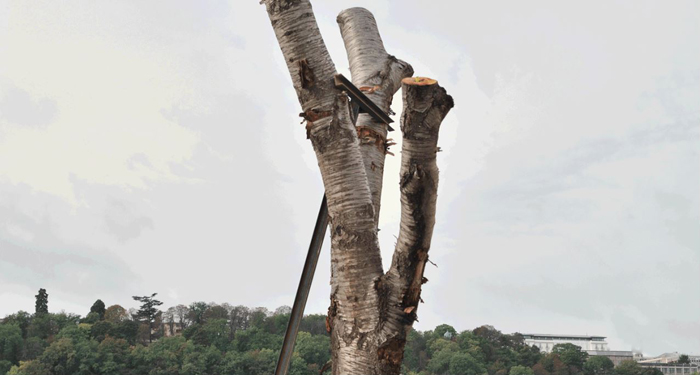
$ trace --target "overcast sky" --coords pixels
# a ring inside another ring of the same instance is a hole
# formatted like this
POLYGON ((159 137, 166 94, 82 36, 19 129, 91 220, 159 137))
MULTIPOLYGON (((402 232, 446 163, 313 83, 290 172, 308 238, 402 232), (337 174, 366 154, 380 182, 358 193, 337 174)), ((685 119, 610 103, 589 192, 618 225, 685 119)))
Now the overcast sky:
MULTIPOLYGON (((400 0, 313 0, 318 23, 339 72, 349 75, 347 60, 335 18, 342 9, 363 5, 375 14, 387 51, 412 64, 417 75, 437 78, 457 103, 442 125, 438 162, 441 172, 437 220, 427 278, 416 328, 424 331, 444 322, 464 331, 487 323, 504 332, 591 334, 607 336, 612 350, 642 349, 647 355, 675 351, 700 355, 700 3, 696 1, 472 2, 400 0)), ((0 1, 0 317, 21 310, 34 311, 34 294, 42 287, 49 291, 49 310, 86 314, 95 299, 134 308, 131 296, 157 293, 167 306, 198 301, 274 307, 291 305, 323 191, 314 153, 298 116, 300 108, 264 6, 255 1, 17 1, 0 1)), ((385 267, 389 266, 399 219, 398 184, 399 145, 387 160, 380 235, 385 267)), ((306 312, 325 313, 329 302, 329 249, 324 248, 306 312)), ((401 111, 400 93, 392 109, 401 111)))

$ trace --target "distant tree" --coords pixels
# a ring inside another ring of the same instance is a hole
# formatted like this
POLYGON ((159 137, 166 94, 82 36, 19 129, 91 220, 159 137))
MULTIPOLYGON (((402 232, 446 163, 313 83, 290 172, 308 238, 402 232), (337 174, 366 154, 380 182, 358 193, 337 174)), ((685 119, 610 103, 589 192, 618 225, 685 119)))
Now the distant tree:
POLYGON ((154 298, 158 293, 154 293, 150 296, 133 296, 132 298, 137 301, 141 303, 141 307, 137 310, 137 316, 139 319, 141 321, 148 324, 148 333, 149 343, 151 343, 153 338, 153 324, 155 321, 160 310, 156 307, 164 303, 154 298))
POLYGON ((119 323, 129 318, 129 315, 126 309, 119 305, 116 304, 109 307, 105 310, 104 319, 112 323, 119 323))
POLYGON ((128 365, 129 357, 129 346, 126 340, 122 339, 118 339, 111 337, 107 337, 103 340, 102 340, 97 348, 97 354, 96 367, 99 374, 115 374, 129 374, 130 372, 124 371, 128 365))
POLYGON ((679 357, 679 359, 677 361, 678 364, 690 364, 689 356, 685 354, 681 354, 679 357))
POLYGON ((572 366, 579 371, 583 370, 583 366, 587 359, 588 353, 581 350, 581 347, 570 343, 555 344, 552 349, 552 353, 559 355, 560 360, 568 366, 572 366))
MULTIPOLYGON (((559 354, 552 352, 543 357, 538 364, 541 364, 548 373, 552 375, 570 375, 570 367, 560 359, 559 354)), ((533 370, 535 373, 535 375, 540 375, 537 368, 533 365, 533 370)))
POLYGON ((203 320, 205 321, 211 319, 224 319, 228 320, 229 312, 223 306, 212 304, 208 306, 203 315, 203 320))
POLYGON ((99 320, 103 320, 105 317, 106 310, 104 302, 102 300, 98 299, 93 304, 90 310, 90 313, 97 313, 99 316, 99 320))
POLYGON ((46 340, 44 340, 38 337, 30 337, 23 341, 24 343, 22 351, 22 355, 19 361, 29 361, 37 358, 44 352, 45 348, 49 345, 46 340))
POLYGON ((95 312, 89 312, 86 317, 80 320, 80 323, 93 324, 94 324, 100 321, 100 317, 99 313, 95 312))
POLYGON ((292 309, 291 308, 290 306, 285 305, 279 307, 274 311, 273 315, 282 315, 291 314, 292 309))
POLYGON ((48 295, 45 289, 41 288, 40 287, 38 294, 34 297, 36 298, 35 307, 35 315, 38 315, 48 313, 48 295))
POLYGON ((17 313, 6 316, 3 320, 4 324, 11 324, 15 323, 19 326, 22 332, 22 337, 26 339, 28 332, 28 327, 30 326, 32 318, 31 314, 25 311, 18 311, 17 313))
POLYGON ((5 374, 12 368, 13 364, 9 361, 0 359, 0 374, 5 374))
POLYGON ((451 356, 449 362, 449 375, 480 375, 485 374, 486 370, 482 364, 477 360, 467 353, 459 352, 451 356))
POLYGON ((18 365, 22 351, 23 343, 22 332, 18 324, 2 324, 0 327, 0 361, 5 360, 14 365, 18 365))
POLYGON ((92 338, 99 342, 103 341, 114 329, 114 324, 110 322, 105 320, 101 320, 93 324, 90 328, 90 334, 92 338))
POLYGON ((190 303, 188 317, 189 321, 195 324, 202 324, 205 319, 204 315, 208 307, 207 303, 199 301, 201 302, 195 302, 191 304, 190 303))
POLYGON ((511 368, 508 374, 511 375, 534 375, 534 373, 532 369, 531 368, 519 365, 518 365, 511 367, 511 368))
POLYGON ((183 329, 187 327, 187 322, 189 314, 189 308, 184 305, 180 304, 174 307, 175 313, 175 317, 182 328, 183 329))
POLYGON ((446 324, 441 324, 435 328, 433 332, 435 336, 444 338, 448 340, 451 340, 452 338, 457 336, 457 332, 456 332, 455 328, 450 325, 446 324))
POLYGON ((315 364, 320 368, 330 360, 331 353, 330 352, 330 339, 328 336, 318 335, 312 335, 309 333, 303 331, 298 333, 294 349, 307 364, 315 364))
POLYGON ((52 318, 53 323, 57 327, 57 332, 64 328, 68 326, 72 326, 77 325, 80 321, 80 315, 71 313, 66 313, 62 311, 62 312, 54 314, 50 314, 52 318))
POLYGON ((235 334, 238 330, 245 330, 248 328, 250 313, 249 307, 239 305, 232 308, 230 312, 229 326, 230 330, 230 339, 233 339, 235 334))
POLYGON ((175 322, 176 311, 175 307, 170 307, 165 312, 164 311, 162 316, 163 320, 163 323, 168 325, 171 336, 174 332, 174 328, 175 322))
POLYGON ((608 357, 602 356, 590 356, 583 366, 584 373, 587 375, 608 375, 613 373, 614 364, 608 357))
POLYGON ((137 340, 140 326, 138 322, 131 320, 125 320, 116 324, 110 332, 109 334, 114 337, 126 340, 129 344, 134 345, 137 340))
POLYGON ((32 319, 30 324, 27 329, 27 337, 38 337, 42 339, 47 339, 53 336, 59 332, 59 329, 54 319, 53 314, 45 313, 36 314, 32 319))
POLYGON ((265 320, 269 314, 269 310, 264 307, 256 307, 251 311, 250 316, 250 325, 254 327, 262 328, 264 329, 265 320))
POLYGON ((632 360, 625 360, 620 363, 616 368, 615 366, 614 373, 617 375, 642 375, 642 369, 636 361, 632 360))

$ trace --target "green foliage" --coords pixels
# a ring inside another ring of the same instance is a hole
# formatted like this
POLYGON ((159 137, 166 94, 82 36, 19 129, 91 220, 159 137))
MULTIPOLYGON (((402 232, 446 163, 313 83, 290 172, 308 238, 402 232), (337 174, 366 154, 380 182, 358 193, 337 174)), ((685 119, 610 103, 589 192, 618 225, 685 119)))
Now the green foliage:
POLYGON ((6 360, 0 360, 0 375, 4 375, 11 369, 12 365, 12 364, 10 361, 6 360))
POLYGON ((150 296, 133 296, 132 298, 137 301, 141 302, 141 306, 138 311, 135 317, 148 325, 147 334, 149 342, 152 342, 153 336, 152 331, 154 323, 159 313, 158 307, 164 303, 154 298, 158 293, 154 293, 150 296))
POLYGON ((128 320, 128 313, 126 309, 119 305, 113 305, 105 310, 104 319, 112 323, 116 324, 126 320, 128 320))
POLYGON ((590 356, 586 362, 583 367, 584 373, 587 375, 607 375, 612 374, 614 366, 613 362, 607 357, 603 356, 590 356))
POLYGON ((300 357, 302 359, 308 364, 315 364, 320 368, 331 359, 330 346, 330 337, 323 335, 313 335, 307 332, 299 332, 297 336, 296 343, 294 348, 300 357))
POLYGON ((456 353, 450 358, 449 365, 449 375, 480 375, 486 372, 486 368, 482 364, 467 353, 456 353))
POLYGON ((17 324, 20 328, 22 332, 22 337, 26 339, 29 325, 31 324, 32 317, 28 312, 22 311, 17 312, 17 313, 9 315, 4 318, 4 324, 17 324))
POLYGON ((511 375, 534 375, 534 371, 531 368, 519 365, 518 365, 511 367, 511 368, 508 374, 511 375))
POLYGON ((690 360, 688 355, 685 354, 681 354, 679 357, 679 359, 677 361, 678 364, 690 364, 690 360))
POLYGON ((189 314, 188 319, 195 324, 202 324, 205 319, 205 313, 208 308, 207 304, 204 302, 193 302, 189 307, 189 314))
MULTIPOLYGON (((275 368, 289 316, 287 308, 276 309, 274 315, 264 308, 250 309, 244 306, 218 305, 195 302, 188 307, 180 305, 171 308, 163 315, 157 308, 160 304, 153 296, 135 297, 143 304, 133 320, 119 304, 103 309, 97 301, 86 318, 75 315, 42 313, 33 316, 22 312, 8 316, 0 326, 0 375, 6 372, 15 375, 142 375, 272 374, 275 368), (157 338, 150 345, 147 339, 151 330, 156 331, 162 323, 186 326, 181 335, 157 338)), ((525 345, 521 334, 507 335, 490 326, 483 326, 470 331, 457 332, 453 327, 445 324, 425 332, 411 330, 407 336, 402 373, 412 375, 583 375, 575 366, 578 353, 565 345, 544 357, 537 348, 525 345)), ((297 339, 288 375, 315 375, 330 359, 330 338, 326 328, 326 315, 304 316, 297 339)), ((656 375, 648 369, 632 373, 603 373, 594 369, 607 367, 596 363, 597 359, 591 358, 584 366, 588 375, 656 375)))
POLYGON ((575 345, 568 343, 562 344, 555 344, 551 353, 558 354, 561 361, 567 365, 575 368, 579 371, 583 369, 583 366, 587 359, 588 353, 582 351, 580 346, 575 345))
POLYGON ((48 313, 48 295, 45 289, 41 288, 40 288, 37 295, 35 296, 36 300, 35 305, 35 315, 45 314, 48 313))
POLYGON ((100 321, 100 317, 99 313, 95 312, 91 312, 79 322, 89 324, 94 324, 100 321))
MULTIPOLYGON (((0 325, 0 361, 6 361, 12 364, 18 364, 20 359, 23 345, 22 331, 18 324, 14 323, 12 324, 6 324, 0 325)), ((6 372, 9 368, 5 370, 6 372)))
POLYGON ((98 314, 100 320, 103 320, 105 316, 106 308, 104 302, 99 299, 94 302, 94 303, 90 309, 90 313, 94 313, 98 314))

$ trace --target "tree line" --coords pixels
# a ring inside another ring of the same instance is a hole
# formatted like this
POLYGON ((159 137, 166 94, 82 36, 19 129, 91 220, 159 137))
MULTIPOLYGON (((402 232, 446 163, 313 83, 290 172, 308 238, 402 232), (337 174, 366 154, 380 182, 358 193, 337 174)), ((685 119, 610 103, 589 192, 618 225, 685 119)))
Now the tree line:
MULTIPOLYGON (((171 307, 163 311, 157 307, 163 304, 156 299, 157 294, 133 297, 141 304, 140 308, 128 310, 116 304, 107 307, 103 301, 97 299, 85 316, 63 312, 50 313, 48 309, 48 294, 42 289, 39 293, 34 314, 22 311, 7 316, 0 322, 0 375, 226 375, 268 375, 274 372, 290 312, 286 305, 271 312, 267 309, 199 302, 171 307)), ((520 334, 504 334, 489 325, 458 333, 450 325, 440 325, 433 330, 424 332, 413 330, 408 335, 404 353, 402 374, 410 375, 662 375, 658 370, 643 368, 631 361, 615 368, 606 357, 589 357, 576 346, 569 344, 557 345, 551 354, 542 353, 535 347, 526 345, 520 334)), ((307 315, 302 319, 289 375, 315 375, 328 366, 331 356, 325 315, 307 315)))

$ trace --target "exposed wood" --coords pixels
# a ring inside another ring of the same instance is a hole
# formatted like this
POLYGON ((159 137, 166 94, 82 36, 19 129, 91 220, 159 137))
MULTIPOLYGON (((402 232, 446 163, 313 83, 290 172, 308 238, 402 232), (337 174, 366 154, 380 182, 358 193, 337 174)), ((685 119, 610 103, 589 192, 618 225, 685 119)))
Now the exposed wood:
MULTIPOLYGON (((399 375, 407 333, 415 319, 434 222, 437 185, 437 168, 435 164, 438 130, 442 120, 452 106, 452 98, 435 82, 420 78, 404 84, 404 111, 401 121, 403 136, 401 175, 401 229, 391 268, 387 274, 383 274, 377 236, 377 227, 385 156, 389 144, 386 119, 378 121, 365 113, 358 114, 356 127, 352 124, 348 98, 334 86, 335 68, 325 47, 308 0, 263 0, 282 51, 307 124, 307 133, 316 154, 327 197, 331 237, 331 299, 326 324, 331 333, 332 375, 399 375)), ((389 112, 393 95, 401 85, 401 80, 414 74, 410 65, 386 53, 372 15, 366 9, 354 8, 341 12, 338 20, 349 57, 353 85, 363 89, 357 90, 384 113, 389 112)))

